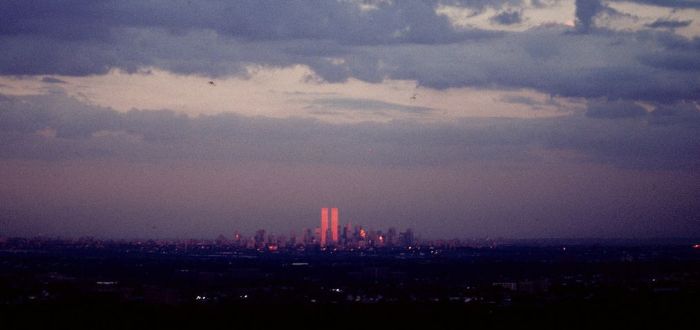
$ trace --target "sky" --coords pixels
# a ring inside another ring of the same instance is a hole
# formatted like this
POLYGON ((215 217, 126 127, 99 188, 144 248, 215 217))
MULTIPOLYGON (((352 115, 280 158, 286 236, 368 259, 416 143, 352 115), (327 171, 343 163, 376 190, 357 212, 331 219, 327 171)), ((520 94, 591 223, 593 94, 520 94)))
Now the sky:
POLYGON ((321 207, 339 207, 341 225, 348 222, 379 230, 412 228, 422 238, 615 238, 700 237, 700 1, 630 0, 340 0, 336 1, 98 0, 6 0, 0 6, 0 236, 39 236, 119 238, 211 238, 264 229, 280 236, 319 226, 321 207))

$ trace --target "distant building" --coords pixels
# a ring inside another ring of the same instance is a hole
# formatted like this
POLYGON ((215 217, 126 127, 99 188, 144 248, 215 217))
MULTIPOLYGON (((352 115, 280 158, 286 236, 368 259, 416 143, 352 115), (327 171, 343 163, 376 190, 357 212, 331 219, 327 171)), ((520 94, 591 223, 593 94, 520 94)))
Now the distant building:
POLYGON ((332 208, 331 211, 331 238, 334 245, 337 245, 339 241, 339 215, 338 208, 332 208))
POLYGON ((386 238, 386 244, 389 246, 393 246, 397 244, 397 232, 395 228, 394 227, 390 227, 388 230, 388 232, 386 238))
POLYGON ((263 229, 259 229, 261 230, 256 231, 254 239, 255 244, 255 248, 260 248, 264 247, 265 243, 266 231, 263 229))
POLYGON ((325 207, 321 209, 321 216, 320 239, 320 244, 323 248, 328 245, 328 236, 330 232, 330 242, 334 245, 338 245, 339 239, 339 213, 338 208, 329 208, 325 207), (330 225, 329 222, 329 217, 330 219, 330 225))
POLYGON ((399 240, 401 245, 404 246, 410 246, 414 244, 414 235, 412 229, 408 228, 405 232, 399 234, 399 240))
POLYGON ((314 244, 314 234, 312 229, 308 228, 304 230, 303 244, 307 246, 314 244))
POLYGON ((329 224, 329 208, 322 208, 321 211, 321 217, 320 238, 320 245, 324 248, 327 244, 327 235, 329 224))

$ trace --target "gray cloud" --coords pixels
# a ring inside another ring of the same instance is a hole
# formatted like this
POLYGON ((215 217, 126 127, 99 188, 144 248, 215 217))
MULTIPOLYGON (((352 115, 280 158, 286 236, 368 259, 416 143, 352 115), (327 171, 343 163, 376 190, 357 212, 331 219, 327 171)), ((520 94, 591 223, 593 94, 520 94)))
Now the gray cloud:
MULTIPOLYGON (((9 159, 111 158, 138 161, 153 161, 171 159, 219 160, 232 162, 258 160, 278 162, 327 163, 384 166, 432 166, 467 161, 507 161, 537 159, 527 151, 532 148, 573 151, 589 157, 591 161, 643 168, 693 168, 700 165, 700 116, 696 105, 691 103, 659 105, 650 115, 634 104, 620 101, 591 103, 586 115, 544 119, 466 119, 449 123, 424 123, 409 121, 394 121, 386 123, 330 124, 308 119, 293 119, 251 118, 228 114, 189 117, 170 111, 135 110, 125 113, 82 105, 75 100, 58 95, 48 96, 12 97, 0 102, 0 132, 5 142, 0 145, 0 158, 9 159), (46 137, 36 132, 54 129, 57 137, 46 137)), ((353 106, 372 103, 354 99, 349 101, 353 106)), ((395 106, 390 104, 373 104, 378 109, 395 106)))
POLYGON ((670 55, 648 54, 640 55, 638 59, 640 62, 649 66, 665 70, 684 72, 696 72, 700 71, 700 57, 691 52, 680 52, 670 55))
POLYGON ((59 79, 52 77, 44 77, 40 80, 45 83, 56 84, 65 84, 66 82, 60 79, 59 79))
POLYGON ((246 1, 227 3, 204 1, 193 7, 189 1, 164 2, 72 2, 59 6, 52 2, 22 1, 0 3, 0 43, 5 51, 0 54, 0 73, 19 75, 63 74, 68 75, 102 74, 115 67, 132 72, 152 66, 184 74, 202 74, 212 76, 247 75, 247 65, 254 64, 279 67, 302 64, 312 68, 320 79, 330 82, 342 82, 351 77, 370 82, 380 82, 387 78, 417 80, 420 85, 439 89, 457 87, 498 88, 529 88, 554 95, 667 102, 697 99, 700 94, 700 78, 695 73, 700 52, 700 41, 681 37, 668 31, 617 32, 592 28, 593 19, 598 13, 609 9, 598 1, 577 1, 578 33, 564 27, 544 27, 513 33, 453 29, 446 17, 435 14, 435 7, 442 3, 477 8, 492 7, 502 11, 502 5, 517 6, 519 1, 492 2, 486 1, 414 1, 378 2, 376 10, 363 11, 357 4, 345 1, 299 2, 272 2, 246 1), (33 8, 41 8, 45 19, 37 20, 33 8))
POLYGON ((576 24, 577 30, 584 33, 589 31, 593 24, 593 18, 604 8, 600 0, 576 0, 575 4, 575 8, 576 24))
MULTIPOLYGON (((217 1, 159 1, 141 2, 135 1, 113 2, 74 1, 58 4, 51 1, 9 1, 0 5, 1 19, 0 32, 7 35, 37 34, 69 40, 108 40, 115 37, 112 28, 121 27, 163 28, 178 34, 191 30, 211 30, 225 36, 247 40, 263 41, 300 39, 305 40, 334 40, 343 44, 381 44, 403 42, 432 44, 467 39, 471 34, 453 29, 446 17, 437 15, 434 10, 442 2, 437 0, 385 2, 376 2, 374 10, 365 11, 360 8, 359 1, 293 1, 247 0, 231 2, 217 1), (44 15, 40 21, 36 19, 37 15, 44 15)), ((498 7, 501 3, 518 1, 444 1, 453 4, 477 8, 488 6, 498 7)))
POLYGON ((519 11, 507 10, 499 13, 491 17, 490 20, 495 23, 503 25, 509 25, 518 24, 522 22, 522 12, 519 11))
POLYGON ((437 47, 425 47, 417 45, 407 45, 391 47, 374 47, 356 55, 354 63, 349 65, 348 71, 354 72, 353 64, 364 68, 380 60, 382 64, 377 75, 398 79, 417 79, 419 84, 434 88, 473 86, 493 88, 531 88, 555 95, 582 97, 603 97, 658 101, 697 98, 700 84, 698 76, 689 72, 662 70, 643 58, 650 56, 659 59, 654 63, 665 63, 665 59, 697 53, 694 45, 680 42, 671 49, 659 50, 657 46, 666 37, 662 34, 648 34, 637 36, 631 34, 605 33, 578 35, 566 34, 562 29, 541 29, 522 34, 511 34, 498 39, 437 47), (603 56, 590 56, 593 54, 607 54, 603 56), (656 51, 649 51, 656 46, 656 51))
POLYGON ((682 103, 670 104, 662 104, 656 107, 650 114, 650 123, 660 125, 673 124, 695 126, 700 126, 700 113, 696 104, 687 102, 680 102, 682 103))
POLYGON ((546 106, 560 107, 561 105, 556 99, 550 98, 544 101, 540 101, 530 97, 525 96, 513 95, 507 95, 498 99, 502 102, 514 104, 527 105, 532 109, 537 110, 545 109, 546 106))
POLYGON ((696 0, 675 0, 671 1, 667 0, 609 0, 607 1, 629 2, 633 2, 650 5, 663 7, 678 8, 700 8, 700 1, 696 0))
POLYGON ((632 102, 618 101, 613 102, 603 101, 591 101, 588 105, 585 115, 592 118, 600 118, 615 119, 646 116, 647 112, 643 107, 632 102))
POLYGON ((436 110, 426 107, 405 105, 369 99, 349 98, 324 98, 314 100, 309 106, 310 109, 330 110, 345 110, 367 112, 371 112, 382 115, 388 115, 392 112, 395 112, 409 114, 428 114, 436 110))
POLYGON ((658 19, 650 24, 646 24, 647 27, 656 28, 662 28, 673 29, 678 28, 685 27, 689 26, 692 22, 692 20, 688 20, 682 21, 678 20, 658 19))
POLYGON ((522 104, 532 105, 538 103, 537 101, 530 97, 525 96, 521 96, 515 95, 517 96, 505 96, 500 98, 500 100, 507 103, 522 104))

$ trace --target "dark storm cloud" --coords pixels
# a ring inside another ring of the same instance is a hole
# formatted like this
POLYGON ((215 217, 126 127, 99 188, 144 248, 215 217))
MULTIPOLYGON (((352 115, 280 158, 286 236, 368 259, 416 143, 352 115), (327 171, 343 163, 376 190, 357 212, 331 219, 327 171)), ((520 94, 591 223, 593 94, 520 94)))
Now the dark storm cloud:
POLYGON ((412 45, 375 48, 356 55, 354 63, 364 67, 363 62, 374 63, 381 59, 380 75, 396 79, 417 79, 420 85, 436 88, 471 86, 495 88, 531 88, 555 95, 579 97, 607 97, 611 99, 640 99, 652 101, 664 101, 682 99, 697 99, 700 91, 700 77, 693 73, 674 70, 661 70, 653 63, 670 63, 670 58, 690 56, 699 52, 691 44, 680 42, 671 49, 659 49, 658 45, 667 37, 662 33, 648 33, 641 35, 609 32, 583 35, 563 33, 562 29, 549 29, 545 28, 522 34, 511 34, 495 40, 431 47, 412 45), (649 56, 655 58, 653 62, 643 60, 649 56))
POLYGON ((475 9, 494 8, 500 11, 503 5, 518 6, 519 1, 414 1, 376 2, 375 9, 365 10, 351 1, 277 1, 127 2, 73 1, 59 4, 51 1, 10 1, 0 4, 0 43, 5 51, 0 54, 0 72, 6 74, 53 74, 76 75, 101 74, 114 67, 133 72, 152 66, 183 74, 228 75, 247 75, 247 65, 254 64, 282 67, 298 64, 309 65, 322 81, 341 82, 351 77, 370 82, 379 82, 387 78, 418 80, 421 85, 438 89, 467 86, 485 88, 529 88, 555 95, 671 102, 699 98, 700 78, 686 69, 695 70, 700 52, 699 42, 662 31, 618 32, 593 28, 593 17, 609 8, 599 1, 576 1, 577 31, 587 33, 573 33, 564 27, 539 28, 523 32, 511 33, 453 28, 445 16, 437 15, 434 9, 441 4, 464 6, 475 9))
POLYGON ((104 158, 143 161, 182 159, 236 161, 257 161, 346 164, 406 167, 440 165, 466 161, 532 161, 538 158, 528 153, 530 149, 569 150, 585 155, 592 161, 639 168, 693 168, 700 165, 700 113, 694 103, 661 104, 650 114, 634 104, 622 101, 593 103, 584 117, 578 115, 549 119, 467 119, 446 123, 423 123, 403 121, 384 123, 331 124, 309 119, 278 119, 240 116, 229 114, 189 117, 170 111, 135 110, 125 113, 82 105, 75 100, 58 95, 11 98, 0 102, 0 132, 4 142, 0 146, 0 157, 6 159, 41 159, 104 158), (55 137, 45 136, 47 130, 55 131, 55 137))
POLYGON ((520 11, 506 10, 495 15, 490 18, 491 21, 502 25, 510 25, 517 24, 522 22, 522 14, 520 11))
MULTIPOLYGON (((434 10, 441 2, 436 0, 416 1, 376 2, 374 10, 362 10, 356 1, 295 1, 249 0, 228 2, 224 1, 99 1, 73 1, 58 3, 54 1, 29 0, 25 1, 7 1, 0 4, 0 33, 7 35, 41 35, 71 40, 108 39, 113 37, 112 28, 121 27, 162 28, 178 33, 195 29, 204 29, 216 31, 225 36, 257 41, 270 40, 334 40, 344 44, 381 44, 406 42, 427 44, 450 42, 469 38, 471 34, 453 29, 446 17, 437 15, 434 10)), ((444 1, 447 3, 480 8, 513 1, 444 1)))
POLYGON ((420 85, 440 89, 458 87, 535 89, 553 95, 666 102, 697 100, 700 93, 700 77, 695 73, 700 52, 700 40, 684 38, 668 31, 617 32, 594 27, 594 18, 601 12, 612 13, 603 1, 576 1, 576 31, 564 27, 543 27, 512 33, 454 28, 445 16, 437 15, 435 9, 442 4, 468 7, 475 9, 494 8, 504 15, 501 23, 514 22, 516 9, 503 10, 521 5, 519 1, 437 1, 415 1, 375 2, 374 9, 364 10, 353 1, 246 1, 226 2, 156 1, 88 2, 72 1, 59 4, 52 1, 9 1, 0 3, 0 73, 19 75, 63 74, 68 75, 102 74, 115 67, 132 72, 152 66, 184 74, 202 74, 211 76, 246 75, 249 64, 283 67, 299 64, 307 65, 325 82, 342 82, 351 77, 370 82, 380 82, 387 78, 417 80, 420 85))

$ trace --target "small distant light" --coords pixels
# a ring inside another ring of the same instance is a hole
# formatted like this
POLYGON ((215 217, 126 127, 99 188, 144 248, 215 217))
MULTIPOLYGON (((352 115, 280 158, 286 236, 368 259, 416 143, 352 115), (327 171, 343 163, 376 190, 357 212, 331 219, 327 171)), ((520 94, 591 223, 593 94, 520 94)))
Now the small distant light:
POLYGON ((700 249, 700 244, 694 244, 692 247, 695 249, 700 249))

